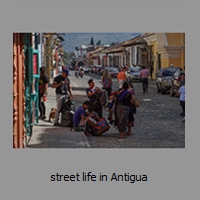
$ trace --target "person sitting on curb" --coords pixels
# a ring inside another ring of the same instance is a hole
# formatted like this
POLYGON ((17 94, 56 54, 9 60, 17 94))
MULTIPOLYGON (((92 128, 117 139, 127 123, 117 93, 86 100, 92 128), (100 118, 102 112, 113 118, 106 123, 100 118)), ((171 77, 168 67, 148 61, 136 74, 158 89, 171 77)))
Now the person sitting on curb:
POLYGON ((75 131, 85 131, 85 133, 87 136, 91 135, 87 130, 87 126, 86 122, 87 118, 86 113, 85 111, 89 108, 90 104, 90 102, 89 101, 85 101, 75 112, 73 116, 73 127, 75 131))

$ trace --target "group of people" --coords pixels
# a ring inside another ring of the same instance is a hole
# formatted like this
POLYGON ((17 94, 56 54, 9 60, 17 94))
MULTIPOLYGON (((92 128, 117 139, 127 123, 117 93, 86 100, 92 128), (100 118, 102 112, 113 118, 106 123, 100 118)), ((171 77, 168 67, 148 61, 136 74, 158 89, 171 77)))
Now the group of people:
MULTIPOLYGON (((74 96, 72 95, 72 91, 70 85, 70 79, 68 78, 69 74, 70 76, 69 69, 64 67, 65 66, 59 66, 58 71, 58 76, 55 77, 52 86, 52 88, 55 88, 56 97, 57 107, 55 115, 55 122, 54 124, 55 126, 60 125, 59 122, 59 112, 61 108, 61 104, 59 102, 60 98, 64 95, 70 95, 71 100, 74 96)), ((47 90, 49 82, 49 79, 46 73, 46 70, 44 66, 43 65, 40 69, 39 88, 39 110, 40 114, 39 119, 43 119, 42 120, 46 119, 46 108, 45 103, 47 94, 47 90)))
MULTIPOLYGON (((137 107, 136 103, 135 92, 133 87, 132 84, 125 79, 123 79, 123 75, 122 73, 119 77, 124 80, 120 80, 119 85, 119 89, 116 91, 112 91, 112 84, 113 86, 112 78, 108 70, 104 70, 101 80, 102 88, 100 88, 95 85, 95 81, 93 79, 89 79, 88 82, 89 88, 86 89, 86 94, 89 100, 89 105, 88 109, 90 113, 93 112, 97 113, 100 118, 104 117, 103 116, 103 108, 106 108, 108 111, 108 119, 111 124, 115 124, 119 131, 119 138, 126 138, 127 135, 131 135, 131 127, 134 126, 134 114, 136 114, 136 107, 137 107), (103 104, 101 100, 102 95, 105 90, 107 94, 105 98, 109 98, 106 104, 103 104)), ((126 70, 122 70, 123 74, 126 70)), ((85 129, 88 130, 88 127, 85 129)))
MULTIPOLYGON (((138 106, 137 98, 132 84, 126 79, 126 66, 123 66, 117 77, 120 88, 116 91, 112 91, 113 80, 108 70, 104 70, 101 79, 102 88, 96 87, 95 82, 92 78, 88 80, 88 88, 86 89, 86 93, 88 100, 82 103, 82 105, 78 108, 76 110, 73 116, 73 126, 75 131, 84 131, 86 135, 92 135, 92 130, 88 120, 92 120, 92 115, 96 114, 100 120, 103 116, 103 107, 108 111, 108 118, 109 122, 117 127, 119 131, 119 138, 125 138, 129 135, 131 135, 131 129, 134 125, 134 115, 138 113, 136 110, 138 106), (102 102, 102 95, 106 90, 106 96, 103 97, 106 98, 106 101, 102 102)), ((59 75, 55 77, 52 84, 52 88, 55 88, 57 107, 55 115, 55 119, 54 126, 59 126, 59 116, 62 104, 58 103, 63 95, 69 95, 70 100, 74 98, 70 84, 70 78, 69 80, 70 73, 68 68, 62 67, 62 71, 59 75)), ((39 92, 39 108, 40 114, 39 118, 44 119, 46 118, 45 114, 46 110, 45 105, 45 101, 47 93, 47 89, 49 82, 48 78, 45 72, 45 67, 40 67, 39 92)), ((185 121, 185 74, 182 74, 181 77, 179 90, 177 94, 180 100, 180 104, 182 108, 182 112, 179 114, 183 116, 182 121, 185 121)), ((148 92, 148 77, 150 72, 144 66, 140 73, 141 79, 142 77, 143 93, 148 92)))
MULTIPOLYGON (((150 75, 152 80, 153 67, 151 66, 149 71, 145 66, 143 66, 141 72, 140 70, 140 75, 142 82, 143 93, 146 93, 144 92, 148 93, 148 78, 150 75)), ((126 76, 126 72, 127 68, 128 67, 124 66, 120 69, 122 70, 118 73, 117 78, 119 83, 119 87, 122 87, 123 82, 127 79, 126 76)))
MULTIPOLYGON (((101 80, 102 88, 96 87, 95 82, 92 78, 88 80, 88 88, 86 89, 86 93, 88 100, 83 103, 75 112, 73 116, 73 125, 75 130, 77 131, 81 130, 82 131, 84 130, 86 135, 91 135, 91 127, 87 121, 92 119, 92 114, 96 113, 100 120, 103 116, 103 108, 106 108, 108 111, 108 119, 111 124, 115 124, 118 128, 119 132, 119 138, 125 138, 126 136, 131 134, 131 127, 134 126, 134 114, 136 113, 136 109, 133 96, 135 96, 135 93, 132 84, 128 82, 125 77, 125 66, 118 77, 119 81, 119 90, 113 92, 112 89, 113 81, 112 83, 112 78, 108 70, 104 70, 101 80), (102 102, 102 96, 103 92, 106 93, 104 104, 102 102)), ((61 108, 60 100, 63 95, 69 95, 70 100, 74 98, 70 84, 70 78, 69 80, 70 73, 68 68, 62 67, 62 73, 59 73, 54 79, 52 84, 52 88, 55 88, 57 107, 56 111, 55 116, 54 126, 60 126, 59 119, 60 112, 61 108)), ((45 68, 41 66, 40 70, 39 89, 39 99, 40 119, 44 119, 46 118, 45 114, 46 110, 44 100, 47 94, 47 89, 49 82, 48 78, 45 72, 45 68)))

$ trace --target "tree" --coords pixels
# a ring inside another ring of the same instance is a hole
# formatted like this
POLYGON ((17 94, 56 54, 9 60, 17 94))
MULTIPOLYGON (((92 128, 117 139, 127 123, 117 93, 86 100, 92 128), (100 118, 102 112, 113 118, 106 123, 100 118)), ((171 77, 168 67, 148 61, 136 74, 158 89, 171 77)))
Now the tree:
POLYGON ((74 52, 65 52, 64 50, 64 55, 63 56, 65 60, 69 60, 73 58, 75 56, 74 52))
POLYGON ((101 45, 101 40, 100 40, 95 44, 97 45, 101 45))
POLYGON ((117 43, 113 42, 109 45, 112 46, 116 44, 117 43))
POLYGON ((94 45, 94 41, 92 36, 91 38, 90 45, 94 45))

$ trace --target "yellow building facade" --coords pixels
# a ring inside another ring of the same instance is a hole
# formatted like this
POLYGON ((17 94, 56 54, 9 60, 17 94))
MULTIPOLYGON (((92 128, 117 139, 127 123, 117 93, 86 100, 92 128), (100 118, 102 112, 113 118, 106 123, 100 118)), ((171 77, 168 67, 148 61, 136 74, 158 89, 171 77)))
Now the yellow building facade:
POLYGON ((157 71, 161 68, 168 67, 172 64, 176 67, 180 67, 184 69, 185 67, 185 33, 148 33, 144 35, 144 40, 146 40, 148 45, 150 49, 150 59, 153 65, 154 70, 153 73, 153 78, 155 79, 157 71))

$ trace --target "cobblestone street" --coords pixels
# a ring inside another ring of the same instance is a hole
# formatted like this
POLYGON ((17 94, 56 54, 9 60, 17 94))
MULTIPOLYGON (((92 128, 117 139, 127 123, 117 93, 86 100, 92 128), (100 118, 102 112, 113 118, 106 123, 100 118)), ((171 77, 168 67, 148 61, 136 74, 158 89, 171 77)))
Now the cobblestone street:
MULTIPOLYGON (((92 136, 87 138, 92 148, 185 148, 185 124, 180 120, 182 119, 179 115, 181 108, 179 104, 179 99, 176 97, 172 97, 168 94, 162 95, 159 93, 157 93, 156 86, 154 81, 149 81, 149 93, 142 94, 142 83, 133 83, 137 96, 140 102, 140 105, 137 109, 137 115, 135 115, 135 125, 132 129, 132 135, 127 137, 127 139, 118 139, 119 133, 116 127, 111 127, 108 132, 104 133, 100 136, 92 136)), ((79 99, 82 103, 86 99, 84 94, 75 99, 79 99)), ((81 80, 76 79, 76 82, 81 81, 87 82, 88 77, 86 76, 81 80)), ((116 79, 114 81, 114 89, 118 87, 116 79)), ((107 119, 107 112, 108 111, 104 110, 104 115, 107 119)), ((99 77, 96 77, 96 82, 98 82, 99 77)), ((73 83, 74 79, 73 75, 71 79, 73 83)), ((77 105, 79 104, 76 100, 77 105)))

